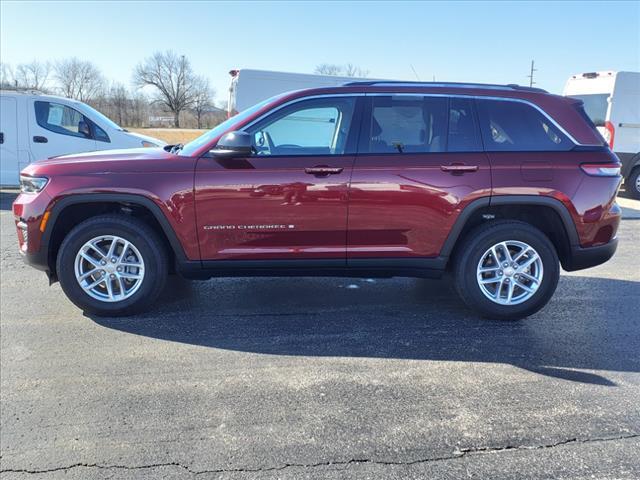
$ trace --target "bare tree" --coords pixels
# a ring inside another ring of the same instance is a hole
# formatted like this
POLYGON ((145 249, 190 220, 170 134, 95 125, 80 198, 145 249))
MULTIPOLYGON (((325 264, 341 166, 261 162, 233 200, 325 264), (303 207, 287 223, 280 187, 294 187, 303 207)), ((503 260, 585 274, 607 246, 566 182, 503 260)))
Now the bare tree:
POLYGON ((339 76, 356 77, 367 77, 369 72, 351 63, 345 65, 331 64, 323 63, 316 66, 314 73, 318 74, 327 75, 339 76))
POLYGON ((214 93, 210 86, 210 83, 208 79, 201 77, 197 77, 194 83, 194 93, 192 109, 195 114, 197 122, 197 128, 202 129, 202 115, 213 107, 213 101, 214 93))
POLYGON ((51 70, 51 64, 48 62, 40 62, 34 59, 31 63, 21 64, 17 66, 15 76, 16 81, 18 86, 22 88, 32 89, 46 91, 47 83, 51 70))
POLYGON ((361 68, 353 64, 349 63, 343 67, 343 72, 345 76, 350 77, 359 77, 363 78, 368 76, 369 71, 361 68))
POLYGON ((342 67, 340 65, 323 63, 316 66, 314 73, 322 75, 330 75, 337 76, 341 75, 342 71, 342 67))
POLYGON ((140 88, 148 85, 156 88, 157 94, 156 101, 168 108, 174 115, 174 126, 179 129, 180 123, 180 113, 192 105, 194 101, 195 89, 197 78, 193 73, 189 60, 183 55, 178 55, 172 51, 157 52, 136 66, 133 79, 135 85, 140 88))
POLYGON ((14 72, 10 64, 3 62, 0 65, 0 88, 16 88, 14 72))
POLYGON ((113 113, 118 120, 118 125, 123 125, 128 118, 127 113, 130 101, 129 100, 129 93, 124 85, 120 83, 114 83, 109 90, 108 95, 108 100, 111 105, 113 113))
POLYGON ((91 100, 101 93, 104 87, 104 79, 98 68, 92 63, 88 61, 82 61, 74 57, 61 61, 56 64, 54 69, 59 88, 65 96, 85 102, 91 100))

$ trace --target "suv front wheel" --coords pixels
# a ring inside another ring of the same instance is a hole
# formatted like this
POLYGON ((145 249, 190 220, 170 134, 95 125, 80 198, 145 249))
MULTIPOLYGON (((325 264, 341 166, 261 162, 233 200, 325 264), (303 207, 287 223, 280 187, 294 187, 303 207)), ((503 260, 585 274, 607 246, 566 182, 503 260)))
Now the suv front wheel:
POLYGON ((513 320, 529 316, 541 309, 550 299, 556 288, 559 277, 559 261, 555 248, 548 238, 538 229, 526 223, 517 221, 498 221, 478 228, 468 234, 456 257, 454 267, 455 287, 462 300, 471 308, 479 311, 484 317, 513 320))
POLYGON ((79 224, 67 234, 60 247, 57 260, 57 273, 63 290, 73 303, 86 312, 100 316, 117 316, 130 315, 144 310, 154 303, 164 286, 167 275, 167 257, 163 246, 156 233, 149 226, 135 218, 122 215, 104 215, 91 218, 79 224))

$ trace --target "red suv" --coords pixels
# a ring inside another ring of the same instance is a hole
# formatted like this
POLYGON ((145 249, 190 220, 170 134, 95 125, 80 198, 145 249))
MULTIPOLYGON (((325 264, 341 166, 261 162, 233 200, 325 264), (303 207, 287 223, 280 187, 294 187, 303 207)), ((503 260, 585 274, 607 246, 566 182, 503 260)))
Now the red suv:
POLYGON ((546 305, 556 288, 560 269, 577 270, 604 263, 615 253, 621 210, 614 201, 621 181, 619 162, 584 112, 580 101, 521 86, 434 83, 357 82, 338 87, 298 91, 271 98, 235 116, 190 143, 162 148, 95 152, 36 161, 21 173, 22 192, 13 205, 21 252, 28 263, 46 272, 52 282, 59 280, 67 296, 84 311, 99 315, 129 315, 154 304, 170 273, 202 279, 218 276, 292 276, 437 277, 450 270, 462 301, 485 316, 508 319, 526 317, 546 305))

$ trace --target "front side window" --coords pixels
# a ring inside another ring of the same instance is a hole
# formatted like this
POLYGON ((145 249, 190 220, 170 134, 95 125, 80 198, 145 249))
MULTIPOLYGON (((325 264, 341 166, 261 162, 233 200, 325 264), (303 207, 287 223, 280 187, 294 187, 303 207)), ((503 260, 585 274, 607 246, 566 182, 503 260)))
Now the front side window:
POLYGON ((39 101, 35 101, 35 109, 36 119, 39 126, 56 133, 83 138, 90 138, 91 134, 89 128, 89 123, 85 117, 78 111, 66 105, 51 102, 39 101))
POLYGON ((533 107, 525 103, 513 101, 478 99, 477 104, 479 118, 485 150, 490 151, 563 151, 570 150, 574 145, 546 116, 533 107))
POLYGON ((256 155, 267 156, 340 155, 349 153, 347 144, 355 107, 355 98, 345 97, 306 100, 295 103, 276 112, 247 130, 253 136, 256 155))
POLYGON ((365 129, 363 149, 373 154, 394 153, 412 153, 443 152, 446 148, 447 116, 448 100, 443 97, 397 96, 380 96, 372 98, 371 115, 365 129))

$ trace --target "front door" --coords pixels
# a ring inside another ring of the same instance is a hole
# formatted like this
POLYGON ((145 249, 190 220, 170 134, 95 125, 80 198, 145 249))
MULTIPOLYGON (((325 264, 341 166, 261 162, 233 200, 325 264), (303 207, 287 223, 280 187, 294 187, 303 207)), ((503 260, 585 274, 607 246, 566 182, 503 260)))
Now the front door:
POLYGON ((223 159, 210 154, 199 159, 196 170, 195 186, 197 223, 202 260, 264 260, 331 259, 334 265, 345 265, 348 186, 354 159, 357 128, 351 128, 355 122, 357 101, 355 97, 325 97, 299 101, 279 109, 244 129, 254 137, 254 154, 244 158, 223 159))
POLYGON ((444 243, 463 207, 476 198, 490 195, 491 183, 489 161, 483 151, 472 98, 410 95, 382 96, 370 96, 363 116, 360 148, 353 171, 350 193, 347 258, 349 266, 360 267, 381 265, 399 266, 422 259, 439 256, 444 243))
POLYGON ((54 156, 92 151, 96 151, 96 141, 89 130, 91 123, 82 113, 66 104, 42 100, 36 100, 30 104, 29 140, 31 153, 36 161, 54 156))

